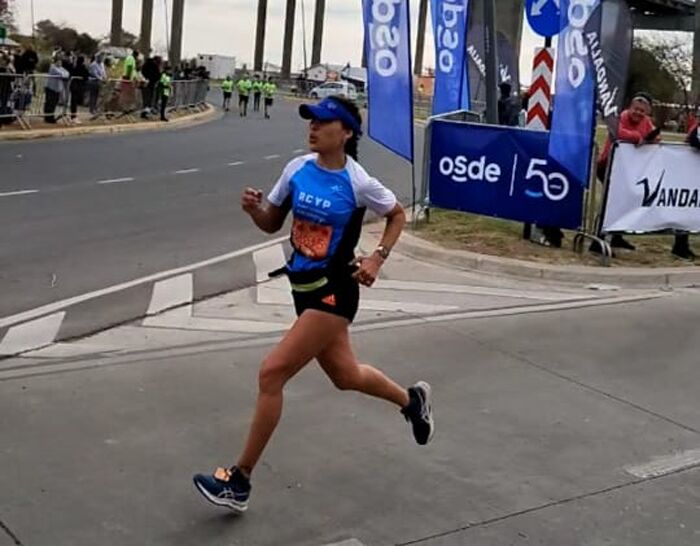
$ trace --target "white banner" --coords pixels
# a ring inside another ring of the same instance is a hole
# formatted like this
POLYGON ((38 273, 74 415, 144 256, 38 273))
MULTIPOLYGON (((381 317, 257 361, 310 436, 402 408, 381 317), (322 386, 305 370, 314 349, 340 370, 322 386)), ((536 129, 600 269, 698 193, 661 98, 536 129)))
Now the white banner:
POLYGON ((689 231, 700 231, 700 153, 686 145, 646 145, 638 148, 632 144, 621 143, 615 152, 610 177, 610 182, 602 232, 652 232, 670 229, 689 231))

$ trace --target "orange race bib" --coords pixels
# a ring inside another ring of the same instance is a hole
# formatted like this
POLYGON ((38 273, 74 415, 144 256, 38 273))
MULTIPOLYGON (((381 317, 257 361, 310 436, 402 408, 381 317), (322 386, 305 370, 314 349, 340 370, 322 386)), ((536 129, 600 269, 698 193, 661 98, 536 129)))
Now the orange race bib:
POLYGON ((328 225, 322 225, 298 218, 294 218, 292 226, 292 234, 291 239, 293 247, 304 256, 310 259, 317 260, 321 260, 327 257, 330 246, 333 230, 332 226, 328 225))

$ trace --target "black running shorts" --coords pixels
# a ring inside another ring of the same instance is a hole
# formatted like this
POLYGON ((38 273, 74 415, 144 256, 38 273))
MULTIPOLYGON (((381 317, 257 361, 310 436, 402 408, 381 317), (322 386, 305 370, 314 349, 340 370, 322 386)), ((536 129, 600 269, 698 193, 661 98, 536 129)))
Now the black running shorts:
POLYGON ((359 286, 356 280, 349 275, 341 275, 328 278, 326 285, 309 291, 292 290, 297 317, 301 315, 306 309, 315 309, 345 318, 352 323, 356 315, 359 304, 359 286))
POLYGON ((226 99, 230 99, 232 96, 232 94, 233 93, 224 91, 223 94, 224 98, 226 99))
POLYGON ((273 98, 266 97, 265 99, 265 103, 267 106, 271 106, 273 103, 273 98))

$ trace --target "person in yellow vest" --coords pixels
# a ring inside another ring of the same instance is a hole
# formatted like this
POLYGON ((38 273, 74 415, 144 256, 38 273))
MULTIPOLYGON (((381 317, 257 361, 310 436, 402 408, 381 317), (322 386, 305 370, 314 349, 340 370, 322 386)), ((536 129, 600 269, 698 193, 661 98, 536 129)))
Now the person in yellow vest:
POLYGON ((238 82, 237 85, 239 97, 239 112, 241 117, 247 117, 247 108, 249 100, 250 93, 252 88, 252 83, 248 76, 244 74, 238 82))
POLYGON ((270 115, 269 111, 273 103, 274 96, 277 90, 277 86, 273 81, 272 77, 269 77, 267 81, 263 84, 264 104, 264 111, 265 119, 270 119, 270 115))
POLYGON ((160 117, 161 121, 169 121, 166 116, 166 109, 168 105, 172 90, 172 80, 170 74, 170 68, 166 65, 161 76, 159 84, 161 92, 160 117))
POLYGON ((223 108, 227 113, 230 109, 230 104, 232 96, 233 91, 234 83, 231 76, 227 76, 225 80, 222 82, 223 100, 223 108))
POLYGON ((253 100, 254 100, 253 108, 254 112, 259 112, 261 103, 261 97, 263 93, 263 88, 266 82, 260 79, 260 75, 256 74, 252 83, 253 100))

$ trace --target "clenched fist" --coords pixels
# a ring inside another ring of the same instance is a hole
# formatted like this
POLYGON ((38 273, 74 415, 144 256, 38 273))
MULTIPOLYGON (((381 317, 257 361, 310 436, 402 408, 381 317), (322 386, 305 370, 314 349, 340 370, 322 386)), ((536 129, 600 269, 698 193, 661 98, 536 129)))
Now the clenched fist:
POLYGON ((241 204, 242 208, 246 213, 250 214, 262 204, 263 192, 259 190, 257 190, 250 188, 246 188, 243 192, 241 199, 241 204))

